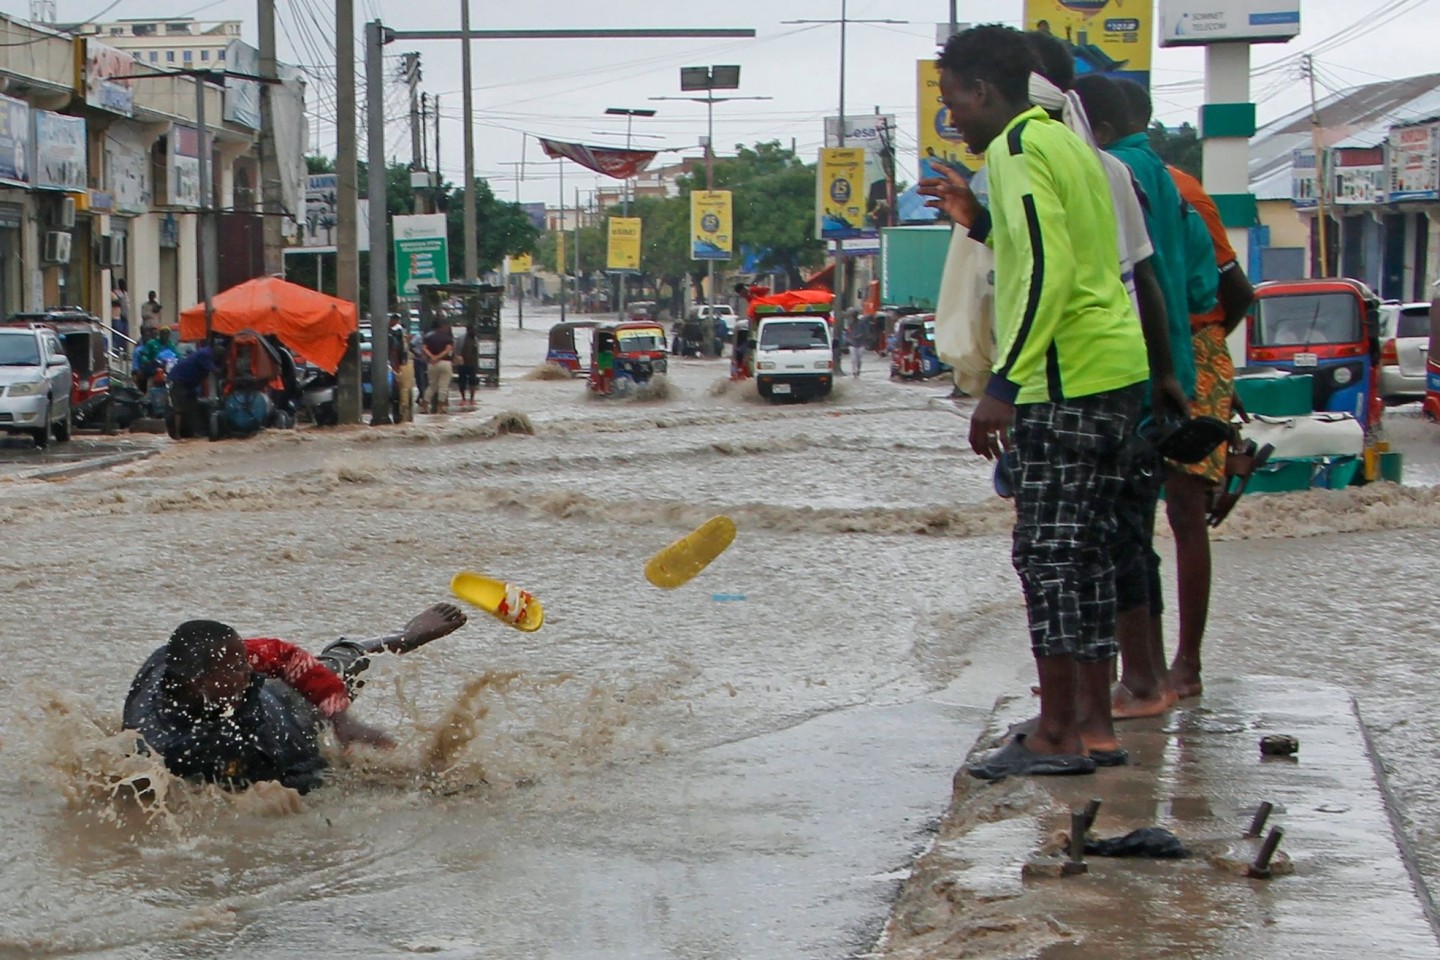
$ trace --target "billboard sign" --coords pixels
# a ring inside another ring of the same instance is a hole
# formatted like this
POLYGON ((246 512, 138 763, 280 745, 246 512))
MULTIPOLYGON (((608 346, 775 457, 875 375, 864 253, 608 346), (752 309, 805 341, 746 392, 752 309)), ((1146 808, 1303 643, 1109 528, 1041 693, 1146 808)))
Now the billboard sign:
POLYGON ((545 202, 525 202, 519 204, 520 209, 537 231, 544 231, 547 227, 547 211, 545 202))
POLYGON ((1312 208, 1318 205, 1319 180, 1316 168, 1316 155, 1313 149, 1303 148, 1292 151, 1292 191, 1291 198, 1295 208, 1312 208))
MULTIPOLYGON (((338 175, 333 173, 307 175, 305 183, 305 219, 302 225, 302 247, 321 248, 329 251, 334 249, 338 241, 338 175)), ((358 250, 369 251, 369 199, 359 199, 357 203, 357 224, 358 250)))
POLYGON ((816 236, 823 240, 840 240, 861 237, 864 221, 866 192, 864 183, 865 151, 861 147, 821 148, 817 181, 817 196, 816 205, 817 219, 816 236))
POLYGON ((1154 24, 1151 4, 1135 4, 1129 0, 1024 0, 1024 29, 1049 33, 1064 42, 1074 57, 1078 74, 1099 73, 1137 82, 1149 89, 1154 24))
POLYGON ((86 124, 83 118, 66 116, 43 110, 36 110, 32 112, 34 121, 35 167, 34 187, 41 189, 49 189, 80 193, 88 192, 88 170, 86 146, 86 124))
POLYGON ((691 260, 729 261, 733 253, 733 227, 732 196, 730 191, 696 191, 690 194, 690 214, 691 260))
POLYGON ((1334 203, 1338 205, 1371 205, 1384 203, 1386 197, 1387 171, 1384 164, 1383 150, 1379 148, 1367 149, 1338 149, 1330 151, 1327 165, 1332 175, 1334 203))
POLYGON ((24 101, 0 95, 0 182, 24 186, 30 182, 30 168, 31 122, 29 105, 24 101))
MULTIPOLYGON (((887 174, 887 163, 893 163, 896 126, 894 116, 873 114, 846 118, 844 144, 848 147, 859 147, 865 150, 863 181, 865 189, 865 209, 861 237, 878 238, 878 228, 890 225, 888 214, 893 204, 887 174)), ((838 117, 826 117, 825 122, 825 147, 840 146, 840 123, 838 117)))
POLYGON ((395 216, 392 220, 397 295, 401 297, 417 297, 421 284, 448 284, 450 278, 446 216, 442 214, 395 216))
POLYGON ((127 132, 117 126, 107 130, 104 147, 106 174, 106 185, 114 199, 114 208, 117 213, 140 215, 148 212, 152 203, 150 156, 136 135, 127 132))
POLYGON ((169 200, 171 205, 195 208, 201 207, 200 156, 199 133, 197 128, 175 124, 169 137, 169 200))
POLYGON ((260 104, 261 100, 261 87, 259 82, 238 77, 228 72, 253 76, 259 75, 259 50, 237 40, 232 40, 226 47, 227 74, 225 78, 225 89, 223 119, 258 131, 261 126, 260 104))
POLYGON ((531 254, 516 254, 507 258, 508 273, 513 274, 528 274, 532 272, 533 264, 533 258, 531 254))
POLYGON ((1389 163, 1388 198, 1390 202, 1410 200, 1431 200, 1440 198, 1440 150, 1436 140, 1440 133, 1440 124, 1428 123, 1391 128, 1388 140, 1389 163))
POLYGON ((1167 47, 1236 42, 1285 42, 1300 34, 1300 0, 1159 0, 1160 26, 1160 46, 1167 47))
POLYGON ((919 174, 922 179, 937 176, 936 166, 949 166, 962 172, 967 179, 983 166, 983 157, 972 153, 952 127, 948 110, 943 103, 940 91, 939 67, 933 58, 917 61, 917 103, 919 131, 919 174))
POLYGON ((90 38, 84 38, 83 75, 81 79, 86 105, 125 116, 133 116, 134 108, 133 76, 136 62, 132 54, 106 45, 90 38))

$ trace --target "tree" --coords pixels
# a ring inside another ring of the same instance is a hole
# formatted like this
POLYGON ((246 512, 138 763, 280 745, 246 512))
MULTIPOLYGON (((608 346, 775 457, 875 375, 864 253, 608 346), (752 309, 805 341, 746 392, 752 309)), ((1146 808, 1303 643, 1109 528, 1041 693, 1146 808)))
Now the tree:
POLYGON ((1202 179, 1203 159, 1203 147, 1197 131, 1191 124, 1185 123, 1173 131, 1156 120, 1147 131, 1152 147, 1162 160, 1190 174, 1198 179, 1202 179))

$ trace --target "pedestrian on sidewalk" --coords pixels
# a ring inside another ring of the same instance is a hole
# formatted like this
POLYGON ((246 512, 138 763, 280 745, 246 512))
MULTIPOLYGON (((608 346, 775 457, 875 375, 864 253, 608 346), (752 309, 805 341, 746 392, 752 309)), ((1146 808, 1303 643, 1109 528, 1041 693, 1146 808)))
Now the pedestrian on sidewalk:
POLYGON ((871 337, 869 318, 862 314, 853 318, 846 332, 846 338, 850 355, 852 376, 859 378, 861 371, 863 356, 871 337))
POLYGON ((473 321, 466 324, 464 337, 459 348, 459 360, 456 371, 462 409, 474 409, 476 405, 475 396, 478 385, 478 372, 479 366, 478 341, 473 321))
POLYGON ((440 319, 435 322, 431 330, 424 338, 423 349, 428 369, 428 391, 426 397, 429 413, 448 413, 448 394, 453 372, 453 361, 454 347, 453 334, 447 321, 440 319))

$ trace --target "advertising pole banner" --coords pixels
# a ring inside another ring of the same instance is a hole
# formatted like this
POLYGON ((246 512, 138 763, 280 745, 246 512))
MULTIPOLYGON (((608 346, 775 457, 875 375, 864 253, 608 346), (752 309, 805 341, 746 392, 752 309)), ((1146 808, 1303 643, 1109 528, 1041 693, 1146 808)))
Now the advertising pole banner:
POLYGON ((641 258, 641 240, 642 222, 641 218, 608 217, 607 269, 612 272, 638 272, 641 258))
MULTIPOLYGON (((893 164, 894 150, 895 120, 893 115, 863 114, 856 117, 846 117, 844 143, 847 147, 857 147, 865 149, 865 166, 863 178, 865 186, 865 209, 861 237, 877 238, 879 228, 890 225, 889 213, 895 199, 890 195, 890 181, 887 175, 887 164, 893 164)), ((840 146, 840 122, 838 117, 828 117, 824 119, 826 148, 840 146)))
POLYGON ((403 297, 418 297, 418 286, 422 284, 446 284, 450 281, 448 242, 445 214, 396 216, 392 218, 394 255, 395 254, 397 295, 403 297))
POLYGON ((968 179, 983 166, 983 158, 971 152, 951 125, 949 112, 941 99, 939 69, 934 59, 926 59, 917 62, 917 100, 919 131, 920 175, 921 179, 938 176, 937 166, 948 166, 959 171, 968 179))
POLYGON ((31 133, 30 106, 24 101, 0 95, 0 181, 21 186, 28 185, 30 180, 30 155, 31 133))
POLYGON ((86 124, 83 118, 66 116, 43 110, 36 110, 32 112, 34 120, 34 138, 36 159, 33 185, 37 188, 82 193, 88 191, 88 170, 86 140, 86 124))
POLYGON ((532 271, 533 263, 532 255, 528 254, 518 254, 507 257, 508 268, 508 272, 512 274, 528 274, 532 271))
POLYGON ((556 255, 555 272, 562 275, 566 274, 567 261, 566 250, 566 245, 567 235, 563 230, 556 233, 556 255))
POLYGON ((696 191, 691 192, 691 260, 705 260, 728 261, 733 255, 733 229, 732 196, 731 191, 696 191))
POLYGON ((1148 89, 1154 31, 1153 14, 1151 4, 1117 0, 1025 0, 1024 25, 1026 29, 1050 33, 1065 42, 1073 54, 1078 74, 1100 73, 1137 82, 1148 89))
POLYGON ((821 148, 817 181, 817 237, 823 240, 840 240, 860 237, 863 229, 865 208, 865 150, 859 147, 821 148))

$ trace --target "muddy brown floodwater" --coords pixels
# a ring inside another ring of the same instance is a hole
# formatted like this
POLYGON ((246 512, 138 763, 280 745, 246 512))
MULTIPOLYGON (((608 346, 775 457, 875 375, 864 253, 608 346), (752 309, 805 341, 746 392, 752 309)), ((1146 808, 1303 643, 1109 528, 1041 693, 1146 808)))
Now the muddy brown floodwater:
MULTIPOLYGON (((1019 596, 1008 560, 1008 514, 937 385, 891 384, 877 360, 823 404, 771 406, 724 379, 725 363, 677 360, 663 390, 617 403, 590 399, 580 382, 525 377, 543 358, 545 315, 530 314, 531 331, 506 330, 505 385, 474 413, 389 429, 300 430, 241 442, 169 444, 152 460, 55 483, 0 477, 0 837, 0 957, 292 957, 297 956, 833 958, 871 951, 902 879, 948 801, 950 779, 997 696, 1030 683, 1019 596), (513 579, 546 602, 547 627, 524 635, 484 618, 409 657, 377 661, 356 712, 396 734, 396 751, 335 753, 330 785, 303 798, 279 788, 231 794, 172 781, 130 751, 117 719, 132 672, 180 620, 206 616, 317 648, 337 636, 390 628, 437 599, 460 568, 513 579), (670 593, 649 587, 640 568, 657 548, 720 511, 740 525, 737 543, 695 582, 670 593), (497 431, 499 413, 525 416, 535 435, 497 431), (141 803, 126 784, 140 775, 157 788, 141 803)), ((1440 713, 1428 679, 1437 606, 1422 574, 1440 551, 1440 493, 1385 485, 1354 492, 1248 499, 1225 526, 1207 670, 1309 676, 1350 688, 1376 734, 1427 877, 1439 875, 1440 713)), ((1401 409, 1392 430, 1420 480, 1440 482, 1435 433, 1401 409)))

